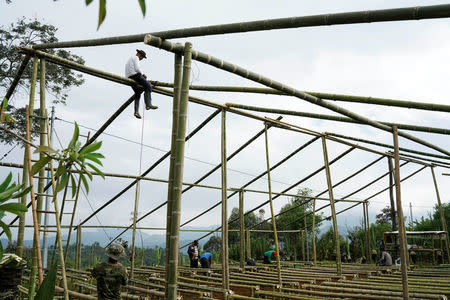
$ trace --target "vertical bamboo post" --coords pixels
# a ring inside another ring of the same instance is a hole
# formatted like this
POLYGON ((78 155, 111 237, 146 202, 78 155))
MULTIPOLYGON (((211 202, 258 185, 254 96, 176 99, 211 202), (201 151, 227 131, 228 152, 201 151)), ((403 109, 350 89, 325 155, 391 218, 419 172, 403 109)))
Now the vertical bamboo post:
MULTIPOLYGON (((43 280, 42 264, 40 247, 39 228, 37 216, 37 209, 33 184, 33 178, 31 174, 31 148, 29 144, 26 145, 27 158, 28 162, 27 163, 29 182, 29 185, 32 187, 30 191, 30 197, 32 208, 32 212, 34 232, 33 250, 34 254, 32 265, 30 281, 29 297, 34 297, 35 284, 36 266, 37 266, 38 279, 38 283, 41 284, 43 280)), ((29 106, 26 106, 26 138, 29 142, 31 140, 30 113, 29 106)))
POLYGON ((313 202, 313 211, 312 228, 312 244, 313 258, 313 262, 314 266, 315 266, 317 262, 316 249, 316 243, 315 226, 315 219, 316 203, 316 199, 314 199, 313 202))
MULTIPOLYGON (((450 264, 450 253, 449 248, 450 250, 449 240, 449 236, 447 230, 447 225, 444 212, 441 201, 437 182, 434 170, 434 166, 430 167, 433 179, 436 194, 441 221, 442 231, 443 231, 447 232, 447 236, 445 240, 445 244, 447 255, 447 259, 450 264)), ((444 258, 444 254, 442 254, 443 256, 444 258)))
POLYGON ((370 264, 372 262, 371 257, 371 251, 372 249, 370 235, 371 231, 370 222, 368 211, 368 203, 366 200, 363 204, 365 207, 367 230, 367 260, 370 264))
MULTIPOLYGON (((33 113, 34 107, 35 89, 37 77, 38 67, 38 58, 34 56, 33 61, 33 71, 31 79, 30 90, 29 104, 28 105, 30 112, 33 113)), ((23 245, 25 225, 25 213, 19 218, 19 224, 17 242, 17 247, 16 254, 21 257, 23 256, 23 245)), ((25 189, 28 185, 28 169, 27 165, 28 163, 26 146, 24 152, 23 168, 22 179, 23 184, 25 189)), ((20 200, 23 205, 27 204, 27 195, 23 195, 20 200)), ((34 272, 35 277, 36 272, 34 272)))
POLYGON ((79 235, 79 241, 78 258, 78 269, 82 269, 82 227, 80 224, 77 231, 79 235))
POLYGON ((80 266, 79 257, 80 257, 79 252, 79 245, 81 241, 80 240, 80 234, 79 229, 80 231, 80 226, 77 226, 76 240, 75 245, 75 269, 80 269, 79 264, 80 266))
POLYGON ((407 262, 407 243, 406 239, 402 205, 401 200, 400 176, 399 157, 399 148, 397 130, 397 126, 392 126, 393 134, 394 154, 394 158, 395 170, 394 174, 396 191, 396 202, 398 222, 400 245, 401 269, 402 276, 403 294, 403 299, 409 299, 408 285, 407 262))
POLYGON ((280 261, 280 257, 278 239, 276 224, 276 219, 275 221, 274 213, 272 197, 271 178, 270 171, 269 148, 268 147, 268 136, 267 131, 268 127, 266 122, 265 127, 265 142, 266 158, 267 172, 268 182, 269 200, 271 213, 271 217, 273 228, 276 252, 277 264, 278 276, 280 288, 282 287, 281 265, 280 261))
POLYGON ((227 166, 226 143, 226 111, 222 109, 221 128, 221 186, 222 210, 221 214, 222 218, 222 225, 221 229, 222 241, 222 283, 223 287, 227 292, 229 289, 229 266, 228 261, 229 257, 228 248, 228 231, 227 208, 227 166))
POLYGON ((393 166, 392 159, 391 157, 387 157, 388 161, 389 175, 389 191, 391 210, 391 215, 392 223, 391 225, 392 231, 396 231, 396 219, 394 193, 393 170, 393 166))
POLYGON ((138 207, 139 189, 139 187, 140 183, 139 178, 136 183, 135 196, 134 206, 133 215, 132 234, 131 253, 131 264, 129 278, 133 278, 135 259, 136 254, 135 251, 135 247, 136 227, 136 223, 138 207))
POLYGON ((240 266, 243 270, 244 269, 245 263, 245 238, 244 233, 245 229, 244 214, 244 191, 242 190, 240 191, 239 192, 239 209, 240 229, 240 266))
MULTIPOLYGON (((39 103, 40 127, 40 146, 47 146, 46 139, 47 141, 46 134, 49 134, 48 132, 46 133, 46 124, 47 120, 44 119, 46 106, 45 101, 45 84, 46 86, 45 75, 46 70, 45 59, 40 58, 40 94, 39 100, 40 99, 39 103)), ((42 211, 44 197, 42 194, 44 193, 45 179, 44 180, 45 172, 45 168, 41 168, 39 171, 38 187, 37 208, 38 211, 42 211)), ((42 213, 38 212, 37 216, 38 220, 38 225, 41 226, 41 214, 42 213)), ((39 154, 39 160, 45 156, 43 152, 39 154)), ((42 234, 45 235, 46 231, 42 234)))
POLYGON ((170 239, 171 225, 172 203, 173 196, 172 194, 173 190, 174 176, 173 178, 175 163, 176 142, 178 123, 179 114, 180 98, 181 89, 182 73, 182 55, 176 53, 174 59, 174 82, 173 95, 172 118, 172 129, 171 146, 170 165, 168 183, 167 211, 166 228, 166 240, 165 263, 166 273, 165 271, 166 280, 166 284, 165 289, 166 297, 168 297, 168 290, 169 258, 169 251, 170 239))
POLYGON ((304 235, 304 230, 301 230, 301 243, 302 257, 302 261, 306 261, 305 250, 304 235))
MULTIPOLYGON (((306 246, 306 259, 309 263, 310 259, 310 257, 309 252, 310 254, 309 247, 309 240, 307 226, 306 217, 306 213, 303 216, 304 222, 304 226, 306 246)), ((305 211, 306 212, 306 208, 305 211)))
POLYGON ((338 228, 335 208, 333 192, 332 185, 330 170, 329 165, 327 149, 325 136, 320 137, 322 140, 323 152, 327 183, 328 186, 329 198, 331 209, 333 223, 335 243, 336 256, 337 270, 337 275, 342 275, 341 259, 340 254, 340 244, 338 228))
POLYGON ((369 259, 367 256, 369 252, 368 249, 368 245, 369 235, 367 227, 367 218, 366 211, 366 207, 363 202, 362 204, 363 210, 363 218, 364 236, 364 243, 362 243, 364 246, 362 250, 362 255, 366 255, 366 261, 369 261, 369 259))
POLYGON ((251 253, 251 248, 250 231, 248 230, 246 230, 246 256, 247 260, 251 258, 252 258, 251 253))
POLYGON ((184 58, 183 73, 181 89, 178 121, 177 130, 177 136, 175 140, 175 156, 173 174, 173 182, 172 191, 168 191, 169 195, 173 196, 172 201, 172 210, 170 223, 171 227, 169 249, 168 283, 167 287, 168 289, 167 298, 171 300, 177 300, 177 281, 178 271, 179 249, 179 233, 180 225, 181 203, 181 197, 183 174, 185 141, 186 131, 187 113, 189 93, 189 88, 191 65, 191 52, 192 44, 186 41, 184 51, 184 58))

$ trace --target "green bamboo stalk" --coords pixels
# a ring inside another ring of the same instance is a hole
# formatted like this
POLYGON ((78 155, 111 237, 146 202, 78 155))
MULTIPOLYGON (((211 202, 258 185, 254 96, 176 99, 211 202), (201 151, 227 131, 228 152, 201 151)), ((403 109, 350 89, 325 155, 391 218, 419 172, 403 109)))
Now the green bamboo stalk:
MULTIPOLYGON (((193 59, 240 76, 286 93, 309 102, 323 107, 356 120, 370 125, 373 127, 386 131, 391 132, 391 127, 372 120, 348 110, 311 95, 305 93, 256 73, 250 71, 238 66, 214 57, 210 55, 193 50, 192 55, 193 59)), ((174 44, 155 36, 149 34, 145 36, 144 43, 172 52, 182 53, 182 49, 174 44)), ((423 145, 450 156, 450 152, 428 142, 406 133, 402 132, 398 132, 399 135, 415 142, 423 145)))
POLYGON ((168 192, 175 197, 172 200, 171 230, 170 239, 169 252, 168 285, 168 299, 173 300, 177 300, 177 280, 178 272, 179 236, 181 200, 181 185, 183 177, 184 148, 185 144, 186 127, 189 90, 189 83, 191 64, 191 45, 188 41, 185 45, 183 73, 180 101, 176 143, 176 155, 174 171, 173 191, 168 192))
POLYGON ((166 297, 168 297, 168 284, 169 280, 168 276, 169 272, 169 258, 168 251, 170 243, 171 224, 172 204, 173 194, 172 196, 173 186, 173 178, 175 163, 175 158, 176 142, 178 123, 179 114, 180 96, 181 91, 182 71, 182 56, 179 54, 175 54, 174 63, 174 83, 173 96, 172 119, 172 131, 170 163, 169 175, 168 190, 167 204, 166 233, 166 251, 165 264, 166 268, 165 279, 166 279, 165 292, 166 297))
POLYGON ((245 266, 245 238, 244 233, 245 229, 244 214, 244 192, 240 190, 239 195, 239 218, 240 224, 239 228, 240 246, 240 266, 243 270, 245 266))
POLYGON ((324 160, 328 190, 330 201, 334 231, 335 246, 336 254, 337 274, 338 276, 342 275, 342 270, 340 252, 340 245, 338 228, 337 223, 336 213, 334 201, 333 197, 333 191, 330 172, 328 159, 328 155, 325 137, 323 135, 322 139, 322 143, 324 160))
POLYGON ((400 247, 401 267, 403 290, 403 299, 408 300, 409 298, 408 285, 407 262, 407 243, 406 239, 402 205, 401 200, 400 175, 399 159, 398 138, 398 132, 396 127, 394 125, 393 130, 393 136, 394 152, 395 156, 394 159, 395 169, 394 173, 396 193, 396 198, 398 222, 399 231, 400 247))
MULTIPOLYGON (((424 102, 419 102, 382 98, 362 96, 348 95, 324 93, 320 92, 304 91, 305 93, 324 99, 338 101, 370 104, 388 106, 435 111, 450 112, 450 105, 424 102)), ((212 91, 219 92, 248 93, 267 94, 282 95, 286 96, 288 95, 275 89, 253 87, 231 86, 215 86, 195 85, 191 85, 189 89, 193 90, 212 91)), ((157 86, 164 87, 173 87, 173 83, 157 82, 157 86)))
POLYGON ((276 225, 276 221, 274 215, 273 203, 272 198, 272 192, 270 171, 269 148, 268 143, 267 124, 265 124, 265 143, 266 161, 267 171, 268 183, 269 199, 271 215, 273 230, 274 237, 275 247, 277 262, 278 277, 280 288, 282 287, 281 265, 280 260, 280 254, 279 250, 278 237, 276 225))
POLYGON ((368 214, 369 209, 368 205, 368 201, 364 201, 366 202, 363 202, 363 206, 367 207, 366 208, 365 210, 367 223, 367 260, 368 262, 372 262, 371 255, 371 251, 372 249, 371 244, 370 233, 371 231, 369 213, 368 214))
MULTIPOLYGON (((197 36, 202 36, 243 32, 249 32, 266 30, 335 25, 346 24, 369 23, 379 22, 412 20, 442 18, 446 18, 450 16, 450 5, 444 3, 443 5, 423 6, 377 10, 371 10, 351 12, 294 17, 244 22, 197 27, 155 32, 150 34, 166 39, 183 38, 197 36)), ((142 42, 146 34, 136 34, 134 35, 120 36, 87 40, 71 41, 39 44, 32 47, 36 49, 80 47, 142 42)))
MULTIPOLYGON (((225 110, 222 111, 221 128, 221 186, 222 184, 221 201, 222 202, 221 209, 222 224, 221 229, 222 229, 221 240, 221 254, 222 262, 221 260, 222 268, 222 286, 225 290, 229 291, 229 268, 228 261, 229 257, 228 244, 228 228, 227 205, 227 171, 226 138, 226 114, 225 110)), ((224 299, 226 299, 226 294, 224 294, 224 299)))
MULTIPOLYGON (((35 87, 37 78, 38 66, 38 61, 37 57, 33 57, 33 71, 31 80, 29 101, 28 105, 30 109, 30 113, 32 114, 34 109, 35 87)), ((24 231, 25 217, 25 213, 19 218, 19 225, 17 241, 17 247, 16 254, 21 257, 23 256, 23 249, 24 231)), ((25 189, 28 185, 28 169, 27 162, 28 164, 26 148, 25 146, 24 153, 23 165, 22 178, 22 182, 25 189)), ((27 195, 23 195, 20 200, 23 205, 26 205, 27 195)), ((25 59, 24 59, 18 73, 19 75, 22 65, 24 70, 26 66, 25 59)), ((20 75, 19 78, 17 81, 20 79, 20 75)))
MULTIPOLYGON (((281 114, 297 116, 317 119, 334 121, 359 124, 370 125, 370 124, 350 118, 330 115, 321 114, 305 112, 288 110, 258 107, 238 104, 230 103, 226 103, 227 106, 235 108, 248 110, 262 112, 281 114)), ((439 134, 450 135, 450 129, 430 127, 426 126, 421 126, 406 124, 388 122, 378 121, 373 121, 389 126, 396 126, 400 129, 408 130, 413 131, 433 133, 439 134)))
MULTIPOLYGON (((31 271, 30 277, 29 298, 31 300, 34 296, 35 287, 36 283, 36 270, 38 275, 38 283, 41 284, 43 280, 41 253, 40 247, 39 228, 37 216, 37 209, 35 200, 35 196, 33 184, 33 180, 31 172, 31 149, 30 144, 26 144, 26 148, 27 164, 28 172, 29 186, 31 186, 30 194, 32 210, 33 224, 34 229, 33 240, 33 249, 31 271)), ((26 106, 26 136, 27 140, 31 140, 30 111, 29 106, 26 106)), ((32 80, 33 84, 31 85, 35 85, 36 81, 36 74, 33 74, 34 81, 32 80)))
MULTIPOLYGON (((46 119, 43 117, 46 115, 45 110, 46 110, 45 97, 45 88, 46 84, 45 77, 46 68, 45 59, 40 59, 40 96, 39 109, 40 109, 39 113, 41 117, 39 121, 40 121, 40 146, 47 146, 46 141, 46 134, 50 134, 46 132, 46 119)), ((44 193, 45 181, 44 176, 45 178, 45 168, 40 168, 38 175, 38 187, 37 206, 37 210, 41 211, 42 209, 44 198, 42 194, 44 193)), ((38 225, 41 226, 41 214, 39 211, 37 215, 38 221, 38 225)), ((43 152, 39 154, 39 159, 41 159, 45 156, 43 152)))
POLYGON ((447 233, 446 240, 445 238, 445 243, 447 255, 448 262, 450 263, 450 252, 449 235, 447 231, 447 225, 445 216, 441 201, 437 182, 434 170, 434 167, 430 167, 431 172, 435 189, 438 206, 441 220, 442 231, 446 231, 447 233))
POLYGON ((247 260, 251 258, 252 258, 251 251, 251 245, 250 234, 250 230, 246 229, 246 256, 247 260))

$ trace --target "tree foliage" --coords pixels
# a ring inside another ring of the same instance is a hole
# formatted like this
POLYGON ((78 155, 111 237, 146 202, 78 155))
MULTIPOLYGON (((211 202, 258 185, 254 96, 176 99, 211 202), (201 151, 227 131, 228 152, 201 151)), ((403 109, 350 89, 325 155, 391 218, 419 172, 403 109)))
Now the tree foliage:
MULTIPOLYGON (((8 26, 0 26, 0 88, 5 90, 9 88, 23 57, 17 50, 18 47, 29 46, 40 43, 49 43, 58 42, 56 35, 57 29, 55 26, 43 23, 37 19, 27 19, 23 17, 8 26)), ((52 103, 65 103, 68 96, 68 92, 72 87, 79 86, 84 83, 83 76, 65 67, 53 64, 46 64, 46 89, 48 94, 52 96, 52 103)), ((48 49, 47 52, 65 59, 71 60, 81 64, 85 64, 83 58, 73 54, 66 50, 60 49, 48 49)), ((32 65, 30 62, 26 68, 16 90, 28 92, 30 87, 30 81, 32 74, 32 65)), ((11 105, 12 99, 8 99, 11 105)))

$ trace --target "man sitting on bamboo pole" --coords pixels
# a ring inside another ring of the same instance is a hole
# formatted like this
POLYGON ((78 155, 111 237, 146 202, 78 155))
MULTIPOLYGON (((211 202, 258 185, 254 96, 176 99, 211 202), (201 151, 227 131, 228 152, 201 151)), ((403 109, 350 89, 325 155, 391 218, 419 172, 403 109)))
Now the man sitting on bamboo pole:
MULTIPOLYGON (((152 87, 145 74, 141 70, 140 66, 139 61, 147 57, 145 51, 138 49, 136 49, 137 52, 135 56, 131 56, 128 60, 125 66, 125 76, 136 81, 138 83, 144 88, 144 99, 146 107, 146 110, 153 109, 157 109, 158 107, 151 104, 152 99, 151 98, 152 87)), ((135 118, 141 119, 139 112, 139 107, 140 97, 142 93, 141 89, 133 86, 132 88, 135 93, 134 114, 135 118)))

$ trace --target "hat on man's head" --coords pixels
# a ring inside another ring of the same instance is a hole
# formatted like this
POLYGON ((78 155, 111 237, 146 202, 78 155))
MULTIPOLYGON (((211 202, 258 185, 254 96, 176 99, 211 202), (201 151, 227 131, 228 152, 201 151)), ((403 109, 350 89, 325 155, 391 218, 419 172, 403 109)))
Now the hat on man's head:
POLYGON ((137 53, 141 54, 143 57, 144 58, 148 58, 146 56, 146 52, 140 49, 136 49, 137 53))

